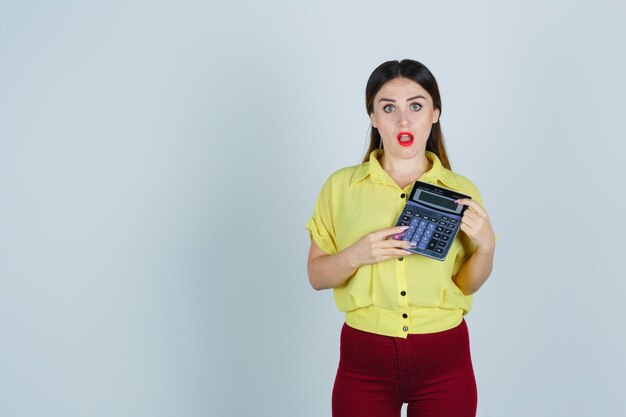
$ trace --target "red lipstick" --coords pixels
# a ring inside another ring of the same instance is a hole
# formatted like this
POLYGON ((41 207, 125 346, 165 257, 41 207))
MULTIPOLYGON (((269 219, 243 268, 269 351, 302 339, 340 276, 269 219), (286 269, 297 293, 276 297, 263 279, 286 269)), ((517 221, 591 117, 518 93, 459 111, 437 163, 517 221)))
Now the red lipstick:
POLYGON ((403 146, 407 147, 412 145, 414 140, 414 136, 412 133, 408 132, 399 132, 397 135, 397 140, 400 145, 403 146))

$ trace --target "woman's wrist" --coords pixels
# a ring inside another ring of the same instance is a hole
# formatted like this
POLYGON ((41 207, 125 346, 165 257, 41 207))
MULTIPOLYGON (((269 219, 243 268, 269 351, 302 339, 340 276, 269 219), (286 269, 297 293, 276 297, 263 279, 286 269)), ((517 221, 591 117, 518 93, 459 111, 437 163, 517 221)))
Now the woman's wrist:
POLYGON ((488 256, 493 256, 495 252, 495 242, 493 242, 493 244, 478 246, 475 252, 479 254, 479 255, 488 256))
POLYGON ((361 266, 358 261, 358 259, 355 253, 354 252, 354 246, 351 246, 347 248, 340 252, 340 255, 344 257, 344 261, 348 268, 354 271, 355 271, 361 266))

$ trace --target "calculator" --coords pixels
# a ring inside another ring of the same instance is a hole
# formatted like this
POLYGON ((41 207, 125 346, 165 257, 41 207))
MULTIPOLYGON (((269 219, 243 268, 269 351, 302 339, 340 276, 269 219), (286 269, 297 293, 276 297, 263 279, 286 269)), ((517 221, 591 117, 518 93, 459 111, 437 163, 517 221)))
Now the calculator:
POLYGON ((412 252, 442 261, 445 259, 452 244, 460 229, 462 214, 468 206, 455 204, 455 200, 462 198, 471 198, 471 197, 445 188, 422 182, 416 181, 408 200, 395 226, 408 226, 409 228, 401 233, 393 235, 393 239, 414 242, 416 247, 406 249, 412 252))

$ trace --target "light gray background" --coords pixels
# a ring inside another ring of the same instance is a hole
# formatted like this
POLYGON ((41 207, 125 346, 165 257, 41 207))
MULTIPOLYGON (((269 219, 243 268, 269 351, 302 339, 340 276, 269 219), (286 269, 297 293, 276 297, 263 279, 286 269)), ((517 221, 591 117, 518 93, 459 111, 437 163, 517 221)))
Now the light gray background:
POLYGON ((426 63, 439 80, 443 99, 442 123, 454 169, 473 180, 481 190, 499 239, 494 273, 478 294, 468 319, 479 392, 479 416, 623 416, 626 411, 624 309, 624 132, 626 59, 623 52, 625 6, 619 1, 428 2, 418 1, 289 2, 285 0, 221 2, 143 0, 107 2, 0 2, 0 416, 328 416, 342 320, 329 291, 315 292, 308 284, 305 265, 309 242, 305 227, 322 181, 334 170, 360 162, 365 149, 368 124, 363 101, 366 78, 381 61, 409 57, 426 63))

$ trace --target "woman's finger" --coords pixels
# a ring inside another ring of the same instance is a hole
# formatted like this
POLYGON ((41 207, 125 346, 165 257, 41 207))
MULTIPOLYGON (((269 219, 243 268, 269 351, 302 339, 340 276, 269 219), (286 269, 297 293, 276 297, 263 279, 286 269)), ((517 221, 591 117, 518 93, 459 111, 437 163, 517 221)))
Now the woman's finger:
POLYGON ((462 198, 464 199, 459 199, 455 201, 457 204, 464 205, 468 206, 469 208, 483 216, 487 216, 487 214, 485 210, 475 201, 471 199, 470 199, 462 198))
POLYGON ((389 239, 388 240, 384 240, 377 242, 377 246, 381 248, 407 248, 412 246, 411 242, 403 240, 389 239))
POLYGON ((385 260, 394 258, 408 256, 414 254, 414 253, 409 251, 405 249, 396 249, 392 248, 385 251, 381 253, 381 259, 385 260))
POLYGON ((465 223, 462 223, 460 228, 472 241, 475 236, 474 231, 475 233, 475 229, 465 223))
POLYGON ((472 211, 466 210, 463 216, 462 220, 478 220, 480 217, 478 213, 472 211))
POLYGON ((387 228, 376 231, 371 233, 372 237, 376 240, 382 240, 388 238, 389 236, 398 235, 405 231, 409 227, 407 226, 394 226, 396 227, 387 228))

